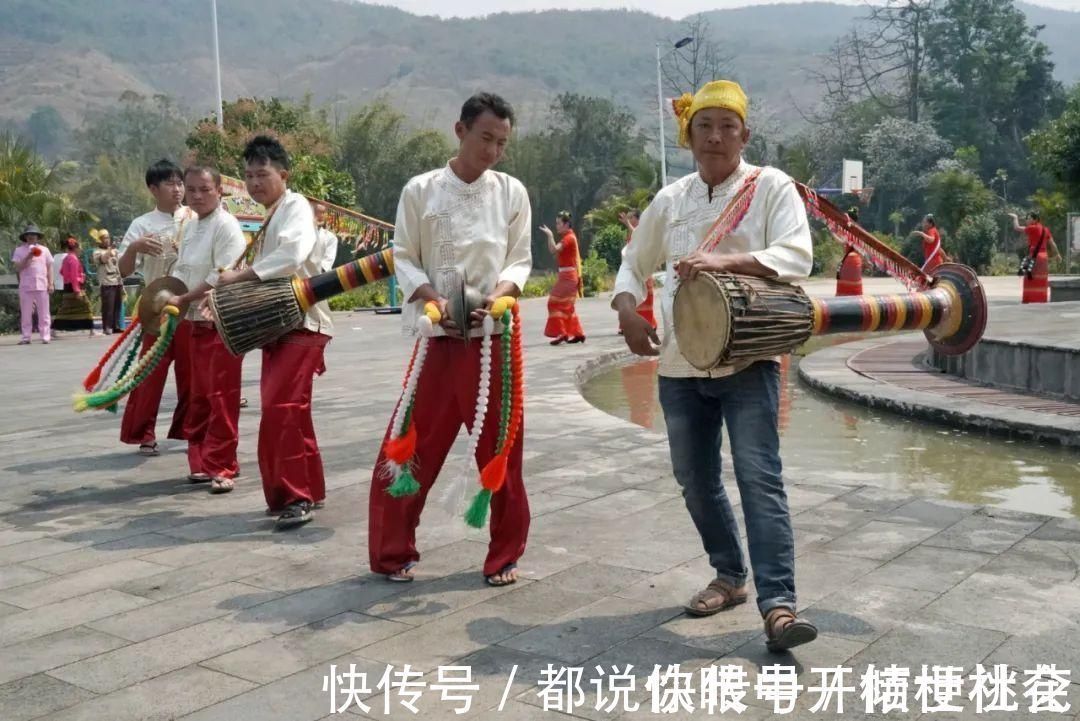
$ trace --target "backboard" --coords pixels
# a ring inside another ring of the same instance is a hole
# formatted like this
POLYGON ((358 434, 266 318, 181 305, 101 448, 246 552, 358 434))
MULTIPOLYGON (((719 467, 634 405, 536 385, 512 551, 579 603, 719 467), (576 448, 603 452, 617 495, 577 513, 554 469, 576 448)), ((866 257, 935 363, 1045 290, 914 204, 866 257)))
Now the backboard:
POLYGON ((859 160, 854 160, 844 159, 842 162, 842 184, 841 188, 843 193, 849 194, 862 189, 864 186, 863 171, 863 162, 859 160))

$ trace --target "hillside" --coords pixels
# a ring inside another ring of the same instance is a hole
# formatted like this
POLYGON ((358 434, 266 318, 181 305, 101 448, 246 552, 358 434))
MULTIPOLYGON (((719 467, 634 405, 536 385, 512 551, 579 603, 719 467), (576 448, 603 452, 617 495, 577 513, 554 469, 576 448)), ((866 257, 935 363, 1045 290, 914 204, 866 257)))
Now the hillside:
MULTIPOLYGON (((392 8, 335 0, 229 0, 219 3, 224 93, 227 98, 246 95, 311 96, 317 104, 332 103, 339 114, 383 94, 418 122, 447 128, 462 98, 481 86, 504 93, 517 104, 524 129, 541 122, 551 97, 564 90, 605 96, 629 106, 648 122, 655 109, 654 42, 680 36, 680 24, 641 12, 611 11, 504 13, 481 18, 444 20, 415 16, 392 8)), ((214 97, 209 14, 193 16, 190 4, 116 0, 7 0, 0 4, 0 119, 21 121, 38 105, 52 105, 75 127, 87 111, 109 105, 125 90, 173 95, 194 116, 210 111, 214 97)), ((811 105, 817 92, 804 73, 861 12, 861 8, 820 2, 714 11, 708 15, 716 38, 733 57, 732 72, 780 123, 798 123, 797 108, 811 105)), ((1053 52, 1059 78, 1069 83, 1080 79, 1080 14, 1024 5, 1033 23, 1047 25, 1042 36, 1053 52)))

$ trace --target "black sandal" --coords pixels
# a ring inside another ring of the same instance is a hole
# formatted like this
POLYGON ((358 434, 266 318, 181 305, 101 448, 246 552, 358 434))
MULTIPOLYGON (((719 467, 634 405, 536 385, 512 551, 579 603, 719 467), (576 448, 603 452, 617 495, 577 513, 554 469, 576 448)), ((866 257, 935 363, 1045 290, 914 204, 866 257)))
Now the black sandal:
POLYGON ((305 524, 313 519, 312 508, 312 504, 307 501, 301 501, 287 505, 276 521, 276 526, 281 529, 294 527, 305 524))

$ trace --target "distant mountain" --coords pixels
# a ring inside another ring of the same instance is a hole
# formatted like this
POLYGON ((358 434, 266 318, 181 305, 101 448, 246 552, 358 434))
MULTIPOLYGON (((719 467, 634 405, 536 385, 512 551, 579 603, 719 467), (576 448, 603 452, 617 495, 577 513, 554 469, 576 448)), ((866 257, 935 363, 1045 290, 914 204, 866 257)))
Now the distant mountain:
MULTIPOLYGON (((655 108, 655 42, 679 37, 679 23, 637 11, 502 13, 483 18, 446 20, 415 16, 393 8, 334 0, 228 0, 218 3, 224 92, 227 98, 250 95, 311 96, 316 104, 331 103, 339 114, 379 96, 386 96, 419 123, 448 128, 463 98, 480 87, 503 93, 517 105, 524 129, 542 122, 553 95, 566 91, 606 96, 630 107, 648 123, 655 108)), ((51 105, 75 127, 88 110, 109 106, 125 90, 172 95, 195 116, 211 111, 214 95, 209 3, 174 3, 139 0, 5 0, 0 5, 0 120, 22 121, 38 106, 51 105)), ((758 102, 782 123, 799 123, 798 107, 810 107, 819 93, 804 72, 864 10, 825 2, 721 10, 707 14, 716 38, 733 57, 732 69, 758 102)), ((1071 83, 1080 79, 1080 13, 1022 5, 1032 23, 1047 26, 1040 37, 1051 47, 1059 79, 1071 83)))

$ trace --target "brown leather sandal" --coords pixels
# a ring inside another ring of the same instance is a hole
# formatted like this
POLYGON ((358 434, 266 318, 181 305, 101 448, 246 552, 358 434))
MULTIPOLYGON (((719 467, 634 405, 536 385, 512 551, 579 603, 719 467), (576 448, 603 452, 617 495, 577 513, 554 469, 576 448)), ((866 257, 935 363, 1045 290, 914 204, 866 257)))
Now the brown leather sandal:
POLYGON ((770 610, 764 617, 767 650, 774 652, 785 651, 792 648, 815 640, 818 634, 817 628, 807 620, 797 618, 793 611, 785 607, 777 607, 770 610))
POLYGON ((684 609, 688 614, 699 617, 710 616, 727 609, 746 602, 747 598, 745 586, 737 587, 715 578, 707 587, 693 596, 688 603, 684 605, 684 609))

